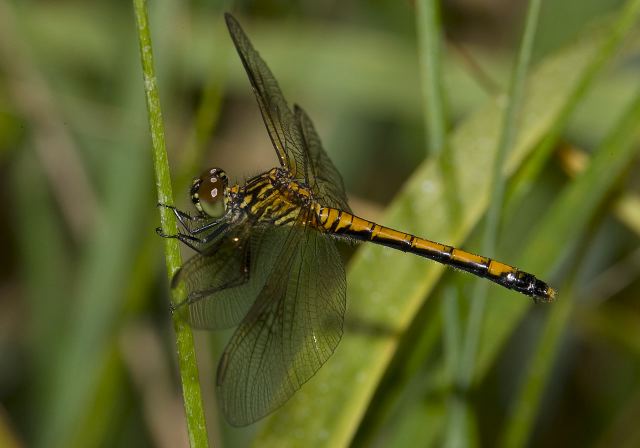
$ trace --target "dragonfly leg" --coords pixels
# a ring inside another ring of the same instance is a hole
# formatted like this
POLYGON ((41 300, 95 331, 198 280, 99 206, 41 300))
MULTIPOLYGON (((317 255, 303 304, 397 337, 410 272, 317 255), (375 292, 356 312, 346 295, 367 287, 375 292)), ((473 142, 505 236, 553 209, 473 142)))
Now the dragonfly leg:
POLYGON ((193 216, 186 212, 180 210, 172 205, 162 203, 158 203, 157 206, 166 208, 171 210, 174 214, 177 220, 188 233, 194 233, 192 230, 192 223, 198 223, 203 221, 207 221, 209 220, 200 216, 193 216))
POLYGON ((160 237, 165 238, 172 238, 177 239, 181 242, 197 252, 202 253, 206 248, 202 246, 204 246, 207 242, 188 234, 183 233, 179 233, 171 235, 164 233, 160 227, 156 228, 156 232, 160 237))
MULTIPOLYGON (((178 233, 173 235, 164 233, 160 227, 156 228, 156 233, 163 238, 175 238, 197 252, 202 253, 206 252, 211 242, 212 242, 229 229, 229 224, 224 223, 210 233, 201 238, 196 236, 192 233, 178 233)), ((213 226, 209 226, 210 229, 213 226)))
POLYGON ((222 222, 222 219, 218 219, 218 220, 207 222, 199 227, 195 227, 188 230, 190 234, 195 235, 201 233, 210 229, 218 225, 222 222))
POLYGON ((162 203, 158 203, 157 206, 171 209, 179 222, 187 233, 194 235, 204 232, 220 224, 224 218, 214 219, 209 217, 193 216, 186 212, 181 211, 174 206, 162 203))

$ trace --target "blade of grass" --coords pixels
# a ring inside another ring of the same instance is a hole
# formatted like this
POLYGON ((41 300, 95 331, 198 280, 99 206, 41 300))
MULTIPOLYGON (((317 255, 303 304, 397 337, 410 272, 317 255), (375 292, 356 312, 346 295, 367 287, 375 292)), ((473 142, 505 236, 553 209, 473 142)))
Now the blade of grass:
MULTIPOLYGON (((508 93, 508 97, 504 120, 492 169, 491 201, 488 209, 483 238, 482 251, 486 256, 491 256, 495 253, 505 189, 504 165, 507 153, 513 146, 516 138, 520 111, 522 106, 526 76, 529 69, 541 4, 541 0, 530 0, 527 12, 522 39, 514 67, 508 93)), ((458 372, 458 381, 463 389, 467 389, 473 376, 474 366, 488 291, 488 282, 478 280, 472 300, 469 319, 465 334, 462 358, 458 372)))
POLYGON ((523 170, 507 193, 506 203, 508 207, 518 202, 530 189, 533 183, 543 169, 546 161, 552 152, 571 116, 568 112, 575 109, 577 100, 584 96, 583 91, 592 83, 595 76, 601 69, 621 43, 624 37, 627 36, 638 19, 639 2, 635 0, 628 0, 624 5, 610 27, 607 39, 603 41, 597 58, 584 78, 583 85, 577 91, 573 101, 567 103, 565 113, 560 114, 560 119, 540 143, 540 147, 535 151, 530 162, 525 165, 523 170))
POLYGON ((515 406, 508 414, 506 427, 503 432, 500 443, 502 447, 519 447, 526 446, 544 393, 544 388, 549 378, 560 341, 565 332, 573 307, 574 296, 572 285, 567 284, 563 289, 563 300, 558 301, 551 310, 541 334, 537 346, 526 367, 527 377, 520 389, 514 402, 515 406))
MULTIPOLYGON (((135 264, 127 282, 129 290, 126 294, 125 305, 127 315, 138 313, 151 297, 152 284, 155 276, 155 261, 158 255, 157 236, 154 232, 146 232, 141 238, 135 264)), ((201 159, 204 148, 204 139, 209 138, 219 116, 217 112, 210 112, 219 110, 221 100, 219 76, 213 76, 211 87, 215 90, 214 94, 205 95, 197 113, 196 124, 198 138, 194 142, 191 138, 185 150, 188 155, 181 165, 178 176, 178 185, 186 185, 186 180, 194 171, 197 160, 201 159)), ((124 375, 113 375, 115 362, 121 362, 110 357, 101 372, 101 377, 97 383, 96 396, 108 397, 115 401, 127 399, 123 395, 124 375)), ((101 434, 110 429, 100 422, 112 422, 117 421, 118 416, 113 416, 114 406, 105 406, 104 410, 96 409, 88 414, 86 427, 83 432, 88 438, 82 439, 82 445, 91 444, 91 440, 102 440, 101 434)), ((114 351, 117 341, 112 339, 110 353, 114 351)), ((162 16, 167 17, 166 11, 162 16)), ((144 222, 151 221, 144 218, 144 222)), ((170 66, 169 61, 165 65, 170 66)))
POLYGON ((396 431, 389 437, 384 446, 392 448, 402 448, 410 446, 415 446, 416 441, 420 441, 420 446, 424 447, 439 446, 438 435, 442 430, 445 422, 444 416, 446 411, 441 404, 435 404, 419 402, 413 404, 402 421, 398 423, 396 431))
MULTIPOLYGON (((455 183, 455 175, 447 145, 447 122, 445 113, 442 76, 442 27, 439 0, 419 0, 416 4, 416 15, 418 50, 418 58, 420 65, 423 106, 427 135, 428 152, 439 160, 445 182, 445 189, 449 194, 452 218, 458 210, 455 183)), ((443 323, 443 345, 445 360, 452 384, 457 365, 459 354, 459 332, 460 324, 456 291, 452 288, 446 291, 441 302, 442 310, 441 316, 443 323)), ((416 350, 422 345, 417 343, 416 350)), ((447 428, 452 427, 448 423, 447 428)), ((425 356, 429 353, 424 351, 425 356)))
MULTIPOLYGON (((44 435, 41 441, 45 446, 68 446, 75 437, 88 408, 92 406, 101 369, 104 364, 101 360, 105 355, 122 306, 128 273, 136 248, 136 232, 132 231, 132 226, 142 221, 146 196, 143 188, 148 166, 141 150, 137 153, 137 147, 125 143, 117 149, 117 153, 106 163, 105 172, 108 177, 107 196, 105 212, 96 232, 77 264, 79 271, 70 313, 65 320, 66 330, 61 342, 61 351, 50 379, 51 396, 49 404, 42 409, 43 417, 50 421, 44 427, 44 435)), ((134 129, 129 121, 129 134, 135 134, 134 129)))
POLYGON ((423 108, 425 119, 425 128, 428 132, 428 151, 435 156, 439 155, 445 148, 446 134, 446 120, 444 108, 442 85, 441 28, 439 5, 439 0, 418 0, 416 4, 416 19, 419 51, 418 58, 420 63, 421 81, 423 96, 423 108))
POLYGON ((462 446, 459 439, 468 433, 464 428, 466 412, 461 413, 462 407, 459 395, 455 389, 456 378, 461 360, 462 338, 462 321, 459 309, 459 300, 457 290, 452 284, 445 288, 441 298, 443 311, 443 355, 448 384, 445 391, 446 397, 447 420, 445 428, 444 441, 446 445, 451 447, 462 446))
MULTIPOLYGON (((267 421, 257 439, 259 446, 281 446, 286 441, 304 440, 307 446, 322 445, 342 446, 350 441, 389 361, 395 352, 400 333, 404 332, 443 270, 442 266, 371 245, 361 248, 353 259, 348 274, 349 305, 345 335, 335 354, 319 372, 278 412, 267 421), (374 333, 358 331, 362 326, 353 322, 365 322, 367 328, 377 329, 374 333)), ((429 160, 420 166, 388 210, 381 223, 452 244, 459 244, 475 225, 488 203, 489 193, 488 177, 477 174, 489 172, 499 136, 501 107, 493 101, 462 123, 451 136, 450 149, 458 174, 457 180, 462 212, 459 220, 451 221, 443 206, 445 197, 437 161, 429 160)), ((528 153, 553 126, 568 113, 567 104, 573 103, 584 91, 594 64, 604 57, 600 49, 609 38, 608 29, 590 30, 581 39, 568 48, 546 59, 529 79, 529 87, 522 111, 522 129, 505 163, 505 174, 512 173, 528 153)), ((520 304, 527 302, 512 293, 506 302, 520 304)), ((479 362, 490 360, 481 352, 479 362)))
MULTIPOLYGON (((577 324, 586 340, 594 341, 597 345, 612 345, 618 350, 629 355, 636 364, 640 358, 640 320, 635 312, 630 312, 629 307, 609 304, 605 307, 599 307, 586 310, 582 308, 577 310, 577 324)), ((626 391, 625 396, 617 400, 612 412, 604 417, 603 427, 592 446, 600 448, 625 446, 630 447, 638 446, 640 439, 640 429, 636 423, 640 414, 640 388, 637 384, 630 390, 626 391)), ((607 299, 602 296, 601 300, 607 299)))
MULTIPOLYGON (((447 140, 447 121, 445 111, 442 75, 442 27, 439 0, 421 0, 416 3, 416 13, 418 36, 419 60, 420 64, 423 96, 423 107, 428 133, 429 152, 439 161, 447 198, 448 209, 453 221, 460 211, 457 194, 455 166, 453 166, 447 140)), ((444 360, 449 384, 453 384, 458 366, 460 353, 460 319, 457 292, 451 285, 444 291, 441 303, 441 317, 443 324, 443 340, 444 360)), ((445 440, 450 443, 460 432, 458 426, 459 420, 458 407, 452 404, 454 400, 447 400, 446 433, 445 440)), ((415 346, 415 356, 422 355, 425 360, 429 353, 425 351, 419 352, 421 344, 415 346)))
MULTIPOLYGON (((617 260, 605 270, 590 278, 581 288, 580 294, 583 302, 594 306, 615 295, 626 288, 636 280, 640 266, 640 246, 632 252, 617 260)), ((640 195, 633 192, 625 192, 617 197, 611 209, 616 218, 630 230, 640 236, 640 195)), ((576 148, 566 146, 561 153, 561 160, 563 168, 572 179, 579 173, 584 171, 590 162, 590 155, 576 148)))
MULTIPOLYGON (((636 144, 640 135, 637 124, 640 119, 640 90, 631 106, 608 138, 595 155, 588 169, 569 186, 554 205, 550 214, 543 223, 543 228, 564 234, 574 240, 580 236, 572 235, 584 233, 584 228, 609 189, 614 187, 621 174, 637 153, 636 144), (581 206, 588 210, 582 216, 566 215, 566 210, 575 210, 581 206), (569 220, 573 223, 576 217, 582 230, 569 227, 569 220)), ((525 370, 526 376, 514 402, 516 407, 509 415, 501 444, 506 447, 524 446, 534 425, 538 407, 553 364, 559 343, 572 313, 574 303, 573 288, 570 288, 565 298, 553 306, 535 352, 525 370)), ((555 257, 547 256, 548 265, 553 265, 555 257)))
MULTIPOLYGON (((526 261, 528 268, 545 276, 550 275, 563 261, 584 230, 596 209, 620 174, 628 165, 636 150, 634 145, 637 141, 640 100, 635 97, 633 103, 615 130, 593 158, 589 168, 568 187, 551 207, 547 215, 537 228, 523 252, 519 262, 526 261)), ((528 307, 528 303, 507 300, 502 291, 497 291, 495 297, 505 299, 501 306, 492 307, 484 324, 481 349, 475 379, 478 380, 485 374, 500 348, 528 307)))
MULTIPOLYGON (((492 169, 491 194, 491 201, 489 205, 483 235, 482 252, 488 256, 495 256, 497 237, 503 204, 506 179, 503 175, 503 167, 507 153, 513 146, 517 132, 519 114, 523 99, 525 80, 531 58, 541 4, 541 0, 531 0, 527 11, 523 35, 517 57, 514 66, 507 96, 507 104, 503 121, 502 129, 492 169)), ((464 392, 469 389, 474 368, 489 287, 488 282, 477 280, 475 287, 465 333, 461 361, 458 365, 457 376, 457 383, 464 392)), ((464 438, 467 445, 471 443, 471 436, 467 432, 470 428, 467 420, 458 417, 459 427, 453 429, 450 433, 460 438, 462 434, 468 434, 464 438)), ((470 405, 463 397, 456 407, 463 408, 470 405)), ((473 416, 472 409, 466 409, 465 415, 473 416)))
MULTIPOLYGON (((81 440, 85 435, 83 429, 89 412, 96 404, 96 389, 99 383, 99 376, 108 352, 108 341, 117 321, 129 261, 135 246, 135 232, 131 232, 132 224, 138 223, 142 208, 147 160, 142 151, 136 151, 137 145, 129 144, 136 134, 135 117, 127 122, 127 139, 117 145, 107 145, 94 142, 98 152, 103 156, 99 169, 106 179, 104 207, 100 219, 91 233, 87 234, 88 243, 82 246, 81 254, 75 264, 78 275, 76 281, 65 284, 60 278, 55 288, 62 288, 72 299, 55 304, 62 310, 64 315, 55 322, 58 326, 57 342, 50 344, 51 350, 58 349, 53 355, 56 359, 48 368, 46 389, 39 398, 42 404, 37 408, 40 420, 33 432, 36 446, 54 447, 75 445, 82 446, 91 446, 90 441, 81 440)), ((121 67, 134 60, 125 53, 120 58, 121 67)), ((83 212, 83 204, 75 204, 79 214, 83 212)), ((126 109, 135 113, 135 107, 126 109)), ((117 73, 129 74, 125 70, 117 73)))
MULTIPOLYGON (((136 232, 131 229, 144 218, 144 203, 148 204, 144 186, 147 179, 148 164, 140 145, 135 145, 133 138, 124 142, 116 149, 105 145, 99 150, 110 156, 104 163, 104 173, 107 178, 106 197, 103 218, 78 262, 78 279, 73 294, 72 313, 68 312, 58 360, 50 376, 50 395, 45 398, 49 401, 41 410, 46 421, 40 442, 44 446, 69 446, 79 433, 88 408, 94 405, 96 389, 112 335, 122 306, 128 273, 136 246, 136 232)), ((127 135, 136 136, 135 117, 128 121, 127 135)))
POLYGON ((636 359, 640 359, 640 317, 635 313, 630 313, 626 306, 620 305, 609 304, 605 308, 581 308, 577 310, 576 321, 586 338, 600 342, 604 341, 615 346, 631 355, 636 359))
MULTIPOLYGON (((31 419, 35 421, 43 417, 38 413, 43 404, 43 397, 47 392, 48 376, 52 368, 58 361, 56 356, 60 351, 60 342, 58 337, 59 322, 64 320, 65 313, 70 301, 68 293, 60 285, 69 283, 73 264, 66 249, 64 227, 56 212, 53 199, 48 193, 45 183, 32 181, 43 176, 37 168, 37 159, 30 148, 24 148, 18 156, 12 172, 12 188, 15 198, 12 208, 16 223, 19 252, 22 256, 19 262, 20 276, 26 288, 25 293, 26 304, 30 311, 29 323, 26 328, 28 354, 33 372, 33 378, 27 399, 30 403, 31 419)), ((34 434, 29 434, 28 443, 34 442, 34 434)))
MULTIPOLYGON (((458 201, 458 193, 456 185, 456 175, 455 168, 448 150, 448 122, 443 85, 443 54, 442 50, 443 34, 439 0, 419 0, 416 4, 416 21, 418 48, 418 56, 422 97, 422 108, 427 134, 427 154, 431 154, 439 160, 447 199, 446 203, 452 220, 455 220, 460 212, 458 201)), ((442 306, 449 306, 445 301, 442 306)), ((452 313, 444 313, 450 316, 452 313)))
MULTIPOLYGON (((612 303, 604 307, 591 307, 578 309, 576 322, 584 337, 599 344, 606 343, 614 346, 621 351, 629 354, 637 362, 640 357, 640 318, 625 305, 616 305, 612 303)), ((636 385, 635 389, 628 392, 626 397, 616 404, 614 412, 606 417, 605 426, 593 445, 595 447, 602 448, 614 446, 637 446, 640 439, 640 430, 636 423, 640 414, 640 389, 636 385)), ((640 272, 640 264, 636 264, 632 269, 635 269, 636 275, 640 272)), ((609 297, 598 297, 600 303, 609 297)), ((584 290, 589 291, 588 285, 584 290)))
POLYGON ((15 28, 18 18, 9 2, 2 0, 0 4, 0 62, 0 66, 6 74, 6 79, 13 102, 31 128, 31 137, 43 171, 53 193, 63 213, 67 224, 78 242, 83 242, 100 218, 101 210, 86 171, 80 159, 76 145, 66 126, 56 105, 55 96, 47 82, 39 70, 29 48, 15 28))
MULTIPOLYGON (((429 361, 429 370, 425 372, 426 357, 434 352, 440 343, 443 330, 443 313, 447 309, 439 305, 421 310, 420 315, 421 326, 410 328, 402 338, 408 342, 399 344, 403 352, 399 352, 393 363, 394 367, 389 369, 382 381, 353 441, 354 446, 369 446, 380 438, 402 437, 398 432, 402 430, 392 423, 413 417, 404 414, 423 414, 442 409, 441 400, 431 400, 418 408, 415 405, 414 399, 417 394, 423 394, 427 391, 439 396, 439 391, 450 386, 451 372, 446 372, 446 365, 436 366, 429 361)), ((439 419, 444 420, 445 416, 443 412, 439 419)))
POLYGON ((621 447, 628 447, 630 448, 640 446, 640 427, 636 424, 640 415, 640 389, 636 388, 628 399, 623 405, 622 409, 614 410, 617 414, 609 427, 592 446, 596 448, 621 447))
MULTIPOLYGON (((525 82, 533 49, 541 4, 541 0, 530 0, 528 6, 522 38, 515 62, 507 95, 507 102, 500 135, 491 172, 491 196, 483 231, 482 253, 487 256, 495 257, 497 238, 503 205, 506 179, 503 173, 506 156, 515 143, 524 94, 525 82)), ((469 389, 473 374, 489 287, 488 281, 477 280, 475 286, 464 336, 460 360, 456 366, 456 383, 463 392, 462 396, 450 396, 449 401, 455 403, 456 417, 446 436, 449 446, 459 446, 462 440, 467 447, 472 443, 470 420, 474 418, 473 410, 469 408, 465 392, 469 389)))
MULTIPOLYGON (((154 167, 159 204, 173 204, 173 200, 159 95, 155 74, 150 32, 145 0, 134 0, 133 4, 134 8, 139 39, 144 83, 152 142, 154 167)), ((208 447, 208 439, 201 395, 195 349, 192 331, 188 324, 180 317, 179 313, 174 313, 173 320, 177 347, 179 368, 182 385, 189 440, 191 447, 208 447)), ((168 278, 171 279, 182 263, 177 239, 165 239, 165 255, 168 278)), ((160 214, 162 231, 167 234, 177 234, 177 227, 175 217, 168 209, 161 207, 160 214)), ((184 298, 185 292, 183 287, 172 290, 172 303, 178 305, 184 298)))
POLYGON ((627 288, 637 280, 640 273, 640 247, 636 247, 634 251, 623 257, 610 266, 605 270, 589 280, 584 287, 583 300, 593 306, 597 305, 627 288))
MULTIPOLYGON (((92 141, 92 150, 101 157, 100 174, 108 179, 105 216, 81 260, 74 319, 69 329, 62 358, 60 372, 52 385, 55 394, 51 404, 57 410, 46 412, 46 418, 50 419, 45 433, 54 436, 42 438, 50 446, 95 446, 103 442, 123 420, 122 410, 128 400, 124 374, 114 344, 122 311, 130 297, 126 292, 132 276, 135 255, 142 245, 139 232, 152 236, 148 205, 152 199, 149 190, 150 162, 143 145, 145 124, 141 118, 144 114, 139 88, 130 79, 139 76, 138 50, 128 45, 135 36, 130 25, 127 33, 119 33, 117 41, 130 51, 119 54, 119 70, 114 77, 114 89, 116 101, 127 113, 118 120, 118 129, 112 142, 92 141), (81 381, 75 378, 78 369, 82 369, 81 381)), ((74 120, 77 129, 83 128, 84 120, 74 120)))
POLYGON ((127 407, 132 407, 131 398, 125 391, 127 387, 127 378, 120 355, 113 345, 106 347, 100 359, 95 361, 99 366, 96 378, 96 384, 91 396, 92 402, 84 408, 81 419, 74 429, 73 441, 66 446, 76 446, 76 447, 108 445, 107 441, 114 437, 117 432, 113 430, 123 424, 124 413, 127 407))
POLYGON ((548 312, 544 326, 538 337, 538 342, 524 370, 526 375, 507 415, 507 420, 499 440, 502 447, 517 447, 526 446, 531 434, 536 416, 539 412, 538 408, 542 401, 545 386, 550 377, 560 342, 565 333, 575 306, 576 294, 575 296, 576 279, 583 264, 584 257, 587 251, 588 238, 584 238, 584 246, 579 249, 576 257, 579 261, 572 266, 570 275, 562 288, 563 294, 563 300, 558 301, 548 312))

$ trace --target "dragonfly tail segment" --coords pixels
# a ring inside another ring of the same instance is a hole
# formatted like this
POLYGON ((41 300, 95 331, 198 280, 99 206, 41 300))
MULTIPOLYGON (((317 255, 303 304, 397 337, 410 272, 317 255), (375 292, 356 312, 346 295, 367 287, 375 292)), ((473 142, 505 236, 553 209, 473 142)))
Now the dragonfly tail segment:
POLYGON ((500 285, 531 297, 536 302, 552 302, 556 296, 555 290, 531 274, 521 271, 514 267, 489 258, 473 254, 453 247, 417 237, 413 235, 382 226, 344 211, 328 207, 318 207, 316 211, 319 225, 326 231, 332 234, 375 243, 405 252, 409 252, 490 280, 500 285))

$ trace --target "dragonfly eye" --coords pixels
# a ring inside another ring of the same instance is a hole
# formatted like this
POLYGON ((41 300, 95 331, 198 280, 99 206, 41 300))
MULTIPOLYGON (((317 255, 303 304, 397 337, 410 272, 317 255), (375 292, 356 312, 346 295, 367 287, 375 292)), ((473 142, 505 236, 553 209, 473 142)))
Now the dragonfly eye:
POLYGON ((225 213, 225 192, 228 182, 226 174, 221 169, 213 168, 206 171, 199 177, 194 179, 191 189, 191 198, 197 210, 202 214, 215 218, 222 217, 225 213))

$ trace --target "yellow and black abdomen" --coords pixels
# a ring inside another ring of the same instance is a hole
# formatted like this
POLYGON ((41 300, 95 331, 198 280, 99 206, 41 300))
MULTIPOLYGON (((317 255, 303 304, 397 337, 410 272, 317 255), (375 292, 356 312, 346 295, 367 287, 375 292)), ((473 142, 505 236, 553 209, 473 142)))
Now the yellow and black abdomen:
POLYGON ((413 235, 395 230, 358 217, 347 212, 327 207, 317 206, 316 213, 318 223, 321 229, 331 234, 375 243, 406 252, 410 252, 415 254, 468 272, 483 278, 488 279, 502 286, 532 297, 536 300, 545 301, 552 301, 555 297, 555 291, 545 283, 539 280, 534 276, 509 265, 450 246, 417 237, 413 235))

